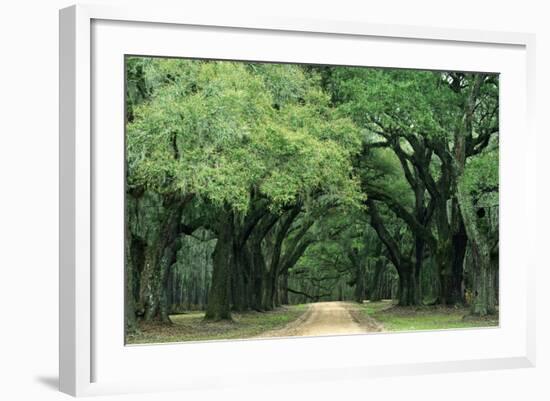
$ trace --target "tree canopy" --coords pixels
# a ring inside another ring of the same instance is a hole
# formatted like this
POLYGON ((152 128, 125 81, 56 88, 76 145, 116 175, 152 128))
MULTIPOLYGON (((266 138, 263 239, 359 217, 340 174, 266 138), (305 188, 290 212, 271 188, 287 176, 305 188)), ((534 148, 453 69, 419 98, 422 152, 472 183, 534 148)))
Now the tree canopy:
POLYGON ((168 319, 169 313, 187 298, 187 305, 206 310, 206 319, 230 319, 232 310, 270 310, 278 305, 327 299, 354 300, 393 298, 402 306, 431 303, 472 305, 473 314, 495 313, 498 295, 498 75, 372 68, 131 57, 126 60, 127 278, 127 320, 130 330, 138 319, 168 319))

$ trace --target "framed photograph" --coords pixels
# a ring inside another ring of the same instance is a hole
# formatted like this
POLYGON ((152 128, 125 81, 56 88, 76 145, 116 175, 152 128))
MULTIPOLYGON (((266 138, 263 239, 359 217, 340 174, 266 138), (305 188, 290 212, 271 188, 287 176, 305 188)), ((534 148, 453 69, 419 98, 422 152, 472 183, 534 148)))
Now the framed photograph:
POLYGON ((534 261, 535 136, 533 131, 534 37, 527 34, 376 25, 362 22, 196 16, 145 8, 118 9, 102 6, 74 6, 60 11, 60 390, 73 395, 83 395, 210 388, 254 380, 259 383, 385 376, 535 366, 534 261))

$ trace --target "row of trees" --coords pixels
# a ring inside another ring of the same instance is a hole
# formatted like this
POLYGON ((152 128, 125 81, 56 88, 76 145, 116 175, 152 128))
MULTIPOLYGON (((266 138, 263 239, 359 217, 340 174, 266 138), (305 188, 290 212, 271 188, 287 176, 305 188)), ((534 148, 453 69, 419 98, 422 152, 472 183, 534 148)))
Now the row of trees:
POLYGON ((394 296, 402 306, 423 303, 464 304, 466 291, 472 294, 472 313, 495 313, 497 300, 498 236, 498 81, 497 75, 389 70, 349 67, 306 66, 129 57, 127 61, 127 148, 126 309, 128 329, 133 329, 137 318, 166 321, 174 306, 206 308, 206 319, 230 319, 232 311, 269 310, 280 304, 328 299, 377 299, 394 296))

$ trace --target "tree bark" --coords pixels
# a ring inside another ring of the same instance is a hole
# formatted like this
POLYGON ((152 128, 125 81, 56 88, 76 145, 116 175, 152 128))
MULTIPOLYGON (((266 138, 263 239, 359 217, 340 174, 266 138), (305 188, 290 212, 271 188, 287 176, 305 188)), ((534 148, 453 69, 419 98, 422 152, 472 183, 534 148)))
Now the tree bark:
POLYGON ((267 265, 262 248, 262 242, 267 234, 273 227, 279 219, 279 216, 271 214, 266 214, 259 222, 249 237, 246 246, 249 268, 250 283, 249 284, 251 295, 249 298, 251 308, 259 311, 264 310, 263 302, 264 276, 268 270, 267 265))
POLYGON ((288 305, 289 303, 288 290, 288 272, 286 272, 281 276, 280 281, 280 303, 283 305, 288 305))
POLYGON ((309 223, 305 223, 301 230, 295 237, 293 242, 287 246, 285 255, 282 256, 283 244, 293 223, 301 212, 302 205, 298 203, 284 216, 279 220, 279 224, 275 226, 274 235, 275 237, 268 253, 268 262, 262 275, 262 310, 271 310, 276 306, 277 287, 279 283, 279 276, 287 273, 288 269, 292 267, 303 253, 307 247, 298 249, 298 244, 311 226, 309 223))
POLYGON ((266 269, 266 265, 260 242, 250 241, 247 247, 247 253, 249 261, 250 271, 250 279, 249 302, 250 306, 253 310, 260 311, 262 310, 262 283, 263 273, 266 269))
POLYGON ((125 300, 126 334, 131 334, 137 332, 136 311, 134 293, 134 273, 135 267, 132 261, 132 256, 131 252, 132 246, 132 238, 129 227, 129 224, 126 224, 125 255, 125 300))
POLYGON ((451 279, 447 295, 447 303, 451 305, 464 305, 463 277, 464 261, 468 239, 462 218, 460 218, 459 227, 458 231, 453 234, 452 241, 453 247, 452 258, 451 279))
POLYGON ((402 261, 400 266, 398 269, 399 278, 398 297, 398 306, 413 306, 419 304, 418 293, 417 291, 418 287, 416 280, 416 275, 414 274, 414 270, 411 264, 406 261, 402 261))
POLYGON ((172 264, 175 262, 175 253, 176 242, 179 235, 183 210, 183 204, 179 202, 168 201, 165 205, 166 213, 157 237, 154 243, 148 245, 145 254, 144 269, 142 273, 140 300, 144 308, 144 318, 146 321, 155 320, 170 321, 165 313, 166 310, 162 312, 161 307, 166 307, 166 290, 168 274, 172 264))
POLYGON ((242 220, 228 207, 221 211, 215 230, 218 236, 218 241, 213 256, 213 271, 211 288, 209 293, 207 311, 205 318, 214 320, 231 319, 230 310, 240 311, 247 310, 250 306, 249 301, 251 297, 249 290, 254 279, 250 269, 254 269, 250 263, 247 242, 261 220, 268 212, 267 206, 264 199, 259 198, 255 200, 242 220), (224 285, 228 287, 223 289, 224 285))
POLYGON ((490 261, 487 264, 487 258, 479 253, 481 251, 474 246, 472 249, 473 262, 473 292, 474 298, 471 307, 472 314, 482 316, 493 314, 497 312, 496 307, 497 303, 496 278, 498 269, 497 269, 495 264, 490 261))
POLYGON ((418 293, 418 285, 413 265, 401 252, 398 246, 385 227, 380 216, 377 208, 373 200, 368 197, 367 204, 371 218, 371 224, 377 233, 381 241, 387 248, 390 260, 396 268, 399 276, 398 304, 402 306, 408 306, 419 304, 418 293))
POLYGON ((233 311, 244 311, 248 309, 248 290, 247 279, 250 279, 249 274, 249 268, 247 259, 245 245, 241 243, 235 238, 233 238, 233 257, 234 263, 231 272, 231 303, 233 311))
POLYGON ((159 304, 159 317, 162 322, 167 323, 171 323, 169 317, 171 306, 169 300, 172 298, 170 282, 171 270, 174 263, 176 263, 177 257, 177 253, 179 246, 178 236, 180 235, 178 228, 178 224, 174 224, 168 238, 169 243, 165 249, 161 261, 161 290, 159 304))
POLYGON ((417 286, 417 296, 420 302, 423 298, 422 292, 422 288, 420 280, 421 275, 424 261, 425 241, 419 236, 415 236, 415 264, 414 268, 415 282, 417 286))
POLYGON ((208 303, 205 316, 206 320, 231 320, 230 294, 231 288, 231 279, 235 261, 234 258, 233 212, 228 211, 222 214, 218 228, 218 239, 213 254, 213 267, 212 280, 208 298, 208 303))
POLYGON ((262 300, 261 309, 267 311, 273 310, 275 306, 274 297, 275 299, 275 290, 276 272, 272 270, 265 270, 262 279, 262 300))
POLYGON ((455 156, 454 171, 457 184, 457 200, 461 211, 465 229, 472 248, 474 281, 475 285, 474 294, 474 299, 472 303, 472 314, 484 316, 483 315, 492 314, 496 312, 495 270, 491 258, 490 240, 482 228, 475 210, 472 195, 465 186, 463 179, 467 147, 466 142, 467 138, 472 136, 475 105, 485 76, 479 73, 473 80, 471 84, 471 91, 466 103, 462 128, 455 134, 455 156))

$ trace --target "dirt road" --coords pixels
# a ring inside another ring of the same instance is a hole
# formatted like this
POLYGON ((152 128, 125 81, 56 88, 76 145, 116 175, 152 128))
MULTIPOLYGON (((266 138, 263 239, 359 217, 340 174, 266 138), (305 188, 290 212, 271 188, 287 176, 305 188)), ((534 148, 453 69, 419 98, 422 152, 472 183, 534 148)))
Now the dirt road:
POLYGON ((260 337, 314 336, 344 334, 356 334, 382 330, 381 325, 363 314, 358 313, 357 308, 354 304, 346 302, 320 302, 310 304, 308 311, 300 318, 282 329, 264 333, 260 337))

